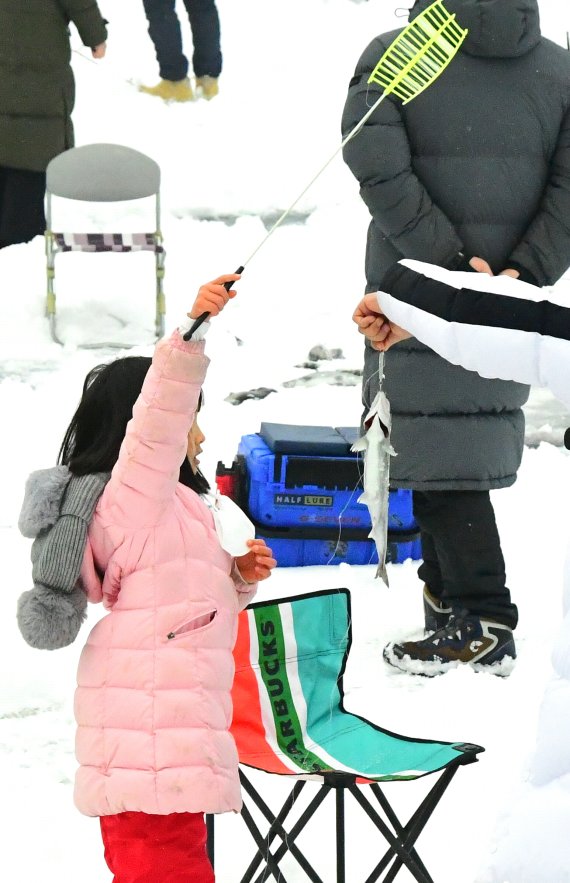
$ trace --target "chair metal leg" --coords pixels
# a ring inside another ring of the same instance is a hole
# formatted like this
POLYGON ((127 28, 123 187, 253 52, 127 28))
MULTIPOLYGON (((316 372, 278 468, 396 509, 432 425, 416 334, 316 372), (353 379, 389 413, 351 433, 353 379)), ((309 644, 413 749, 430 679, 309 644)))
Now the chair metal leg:
POLYGON ((288 850, 305 872, 311 883, 324 883, 294 843, 297 837, 306 826, 330 791, 335 789, 336 813, 336 883, 346 883, 345 806, 345 788, 350 792, 383 836, 390 847, 364 883, 376 883, 385 870, 389 869, 382 879, 383 883, 392 883, 404 865, 417 883, 435 883, 415 850, 414 845, 459 767, 453 766, 444 769, 439 778, 405 825, 401 823, 378 783, 369 785, 394 832, 389 827, 354 781, 332 783, 324 782, 289 832, 284 829, 283 822, 293 806, 305 782, 297 782, 277 815, 273 814, 249 780, 242 773, 242 785, 261 812, 270 823, 268 833, 263 838, 245 804, 242 814, 258 848, 258 853, 249 866, 240 883, 250 883, 257 868, 264 861, 266 868, 256 878, 255 883, 264 883, 268 871, 281 883, 286 883, 278 865, 288 850), (278 836, 283 840, 273 854, 270 850, 271 842, 278 836))
MULTIPOLYGON (((277 862, 279 863, 288 850, 299 861, 298 855, 299 851, 293 842, 306 826, 315 813, 317 809, 327 796, 331 789, 329 786, 324 785, 319 788, 317 793, 289 832, 282 838, 282 842, 274 854, 277 862)), ((323 883, 322 879, 303 857, 305 864, 304 869, 312 883, 323 883)), ((261 876, 256 879, 255 883, 262 883, 261 876)))
MULTIPOLYGON (((379 877, 382 872, 397 855, 401 860, 396 872, 400 869, 401 865, 405 864, 409 871, 419 883, 433 883, 430 877, 425 875, 416 863, 410 854, 410 847, 414 843, 415 837, 409 844, 400 836, 395 836, 365 797, 361 793, 357 785, 348 787, 353 796, 376 826, 388 843, 390 848, 364 883, 374 883, 379 877)), ((400 825, 398 826, 401 831, 406 830, 400 825)), ((385 877, 383 883, 389 878, 385 877)))
POLYGON ((346 883, 345 845, 345 824, 344 801, 344 787, 336 787, 336 855, 337 877, 337 883, 346 883))
MULTIPOLYGON (((163 283, 165 271, 164 265, 165 251, 155 251, 156 287, 156 301, 155 324, 155 330, 157 339, 163 338, 165 331, 165 315, 166 309, 163 283)), ((162 240, 159 233, 156 233, 158 247, 162 240)))
MULTIPOLYGON (((311 883, 324 883, 303 854, 293 842, 296 835, 293 831, 287 832, 284 828, 282 823, 289 813, 306 782, 298 780, 276 817, 272 812, 254 787, 240 769, 240 778, 244 789, 270 824, 270 828, 266 834, 264 840, 268 849, 275 837, 279 836, 283 841, 274 855, 278 863, 288 850, 306 874, 311 883)), ((263 860, 259 853, 252 860, 240 882, 241 883, 250 883, 256 870, 263 860)), ((256 879, 256 883, 260 883, 264 878, 263 871, 256 879)), ((312 811, 298 832, 302 829, 312 814, 312 811)))
MULTIPOLYGON (((415 876, 421 883, 434 883, 415 851, 411 848, 419 836, 458 769, 456 766, 446 768, 426 797, 422 802, 403 829, 405 833, 403 844, 420 872, 421 876, 415 876)), ((403 863, 400 855, 385 878, 384 883, 392 883, 400 869, 403 863)), ((413 875, 415 873, 410 865, 404 862, 413 875)))
MULTIPOLYGON (((425 801, 432 807, 426 815, 420 831, 416 834, 416 838, 427 822, 439 798, 447 786, 445 785, 435 802, 431 805, 433 787, 426 798, 409 819, 405 826, 402 826, 387 799, 378 784, 372 784, 371 788, 387 817, 393 826, 397 836, 403 839, 405 844, 405 835, 414 829, 418 817, 422 816, 426 810, 425 801)), ((428 872, 415 849, 410 847, 409 852, 415 862, 424 874, 427 879, 432 880, 428 872)), ((365 883, 373 883, 393 856, 391 850, 388 851, 386 863, 381 862, 377 868, 377 876, 372 875, 365 883)), ((391 873, 398 870, 401 865, 400 861, 397 859, 391 873)))
MULTIPOLYGON (((240 778, 244 789, 270 824, 269 828, 265 836, 268 849, 274 839, 279 835, 283 839, 287 837, 287 833, 283 827, 283 823, 304 787, 305 781, 298 781, 288 796, 276 817, 272 812, 240 769, 240 778)), ((241 879, 240 883, 250 883, 262 860, 259 852, 252 860, 241 879)))
POLYGON ((59 337, 57 333, 56 322, 56 297, 54 288, 55 272, 55 251, 53 247, 53 235, 50 230, 46 230, 45 235, 46 271, 47 282, 46 301, 46 318, 48 319, 51 337, 56 344, 63 345, 63 341, 59 337))
MULTIPOLYGON (((244 804, 241 811, 242 817, 250 832, 267 867, 273 875, 277 883, 288 883, 278 867, 278 862, 275 857, 271 852, 266 842, 255 823, 246 805, 244 804)), ((265 879, 265 871, 262 878, 265 879)))
POLYGON ((404 863, 418 883, 433 883, 432 879, 413 846, 454 775, 458 767, 449 767, 444 771, 428 794, 406 824, 401 824, 378 784, 370 786, 396 833, 395 837, 356 786, 351 786, 349 790, 384 836, 390 847, 364 883, 375 883, 389 864, 395 859, 393 866, 383 879, 383 883, 392 883, 404 863))

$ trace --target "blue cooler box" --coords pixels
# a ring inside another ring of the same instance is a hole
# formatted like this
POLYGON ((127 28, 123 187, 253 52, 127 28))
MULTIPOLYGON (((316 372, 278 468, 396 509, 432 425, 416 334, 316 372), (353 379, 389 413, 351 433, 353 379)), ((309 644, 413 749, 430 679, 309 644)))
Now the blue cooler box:
MULTIPOLYGON (((356 427, 335 428, 262 423, 259 433, 243 436, 238 446, 238 458, 242 464, 242 483, 241 504, 255 524, 257 536, 263 537, 273 549, 279 566, 296 566, 346 562, 356 564, 378 563, 375 545, 368 537, 371 527, 368 508, 357 501, 362 492, 362 459, 349 449, 360 433, 356 427)), ((389 561, 400 562, 410 557, 417 559, 422 557, 418 528, 413 516, 411 491, 398 489, 389 493, 389 561)))
MULTIPOLYGON (((279 567, 291 567, 347 563, 357 565, 378 564, 378 556, 374 542, 367 537, 368 531, 343 529, 340 533, 331 529, 313 528, 298 529, 294 528, 271 529, 256 523, 256 536, 265 539, 271 549, 279 567)), ((409 558, 416 560, 421 559, 421 543, 417 529, 400 533, 389 532, 386 562, 401 563, 409 558)))

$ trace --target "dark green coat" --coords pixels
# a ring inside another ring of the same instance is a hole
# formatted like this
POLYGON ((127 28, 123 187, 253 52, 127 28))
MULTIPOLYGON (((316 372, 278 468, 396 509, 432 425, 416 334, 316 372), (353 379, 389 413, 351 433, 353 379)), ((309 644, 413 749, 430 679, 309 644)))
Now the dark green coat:
POLYGON ((74 145, 71 117, 75 95, 74 80, 70 62, 69 22, 75 23, 84 44, 91 48, 106 41, 107 35, 106 27, 95 0, 0 0, 0 166, 43 172, 52 158, 74 145))

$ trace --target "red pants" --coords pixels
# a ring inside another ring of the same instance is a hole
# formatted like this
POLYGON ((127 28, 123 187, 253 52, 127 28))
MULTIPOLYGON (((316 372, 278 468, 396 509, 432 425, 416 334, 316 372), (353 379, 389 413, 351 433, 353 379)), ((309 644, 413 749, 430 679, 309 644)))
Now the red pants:
POLYGON ((140 812, 124 812, 119 814, 101 817, 100 821, 106 861, 114 877, 114 883, 191 883, 214 883, 214 873, 206 852, 206 827, 204 817, 201 813, 176 813, 169 815, 151 815, 140 812))

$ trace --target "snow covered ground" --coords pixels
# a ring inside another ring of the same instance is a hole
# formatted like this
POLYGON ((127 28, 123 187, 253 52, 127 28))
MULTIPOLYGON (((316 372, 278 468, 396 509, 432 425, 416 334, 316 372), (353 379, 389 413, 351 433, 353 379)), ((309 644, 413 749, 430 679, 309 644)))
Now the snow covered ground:
MULTIPOLYGON (((386 0, 292 0, 279 6, 256 0, 219 0, 225 65, 217 100, 170 107, 136 91, 136 83, 156 81, 156 67, 140 2, 100 0, 111 27, 107 59, 96 64, 74 34, 77 104, 74 116, 77 144, 108 141, 126 144, 150 154, 161 165, 168 327, 174 326, 191 305, 198 284, 243 263, 264 237, 268 226, 297 195, 339 144, 339 122, 348 82, 359 54, 373 35, 401 24, 386 0)), ((102 612, 93 608, 76 646, 51 654, 31 650, 21 639, 13 617, 17 596, 30 586, 29 542, 20 537, 16 525, 25 478, 31 470, 53 464, 87 370, 113 353, 78 348, 78 343, 112 339, 136 343, 135 352, 150 353, 154 312, 153 263, 150 255, 68 255, 57 260, 58 315, 64 349, 51 342, 43 312, 45 284, 43 242, 39 240, 0 252, 5 317, 0 329, 3 492, 0 498, 0 550, 6 582, 0 601, 3 630, 0 654, 0 755, 2 859, 11 883, 102 883, 109 881, 96 821, 79 816, 72 803, 74 725, 72 707, 76 662, 85 634, 102 612)), ((373 579, 373 568, 346 566, 279 570, 261 592, 262 597, 344 585, 352 591, 354 641, 346 678, 349 708, 391 729, 412 736, 477 742, 487 748, 479 763, 460 771, 417 846, 436 883, 565 883, 570 880, 570 852, 559 865, 546 853, 542 878, 504 877, 497 846, 501 841, 523 857, 534 848, 531 837, 510 827, 509 810, 529 794, 526 780, 541 697, 551 675, 550 648, 560 623, 562 566, 567 536, 567 489, 570 484, 570 460, 560 441, 570 417, 545 391, 534 391, 528 406, 527 446, 516 485, 494 495, 510 585, 522 616, 517 632, 518 664, 508 681, 461 670, 431 681, 388 672, 380 657, 383 643, 421 628, 421 602, 415 562, 391 567, 389 591, 373 579)), ((211 478, 219 458, 230 464, 242 434, 258 431, 260 421, 356 426, 360 417, 359 386, 328 385, 324 371, 361 368, 361 340, 349 318, 364 285, 363 264, 367 215, 350 174, 338 156, 296 208, 296 222, 282 226, 248 265, 236 299, 208 334, 209 370, 202 424, 208 437, 201 466, 211 478), (342 349, 344 357, 320 368, 321 383, 309 386, 283 386, 308 372, 299 366, 315 344, 342 349), (260 385, 276 390, 264 399, 233 406, 225 397, 260 385)), ((57 205, 62 229, 142 229, 148 205, 57 205)), ((234 816, 219 818, 217 868, 219 883, 232 883, 250 853, 243 822, 234 816)), ((360 883, 378 858, 359 809, 349 805, 349 883, 360 883)), ((388 785, 388 796, 406 819, 432 780, 388 785)), ((323 844, 331 835, 322 822, 305 844, 325 881, 333 880, 333 858, 323 844)), ((541 1, 544 34, 565 45, 570 17, 563 18, 555 2, 541 1)), ((557 799, 550 794, 545 809, 560 856, 568 832, 557 830, 557 799)), ((302 881, 305 875, 285 864, 286 879, 302 881)), ((277 798, 281 783, 267 781, 264 786, 277 798)))

